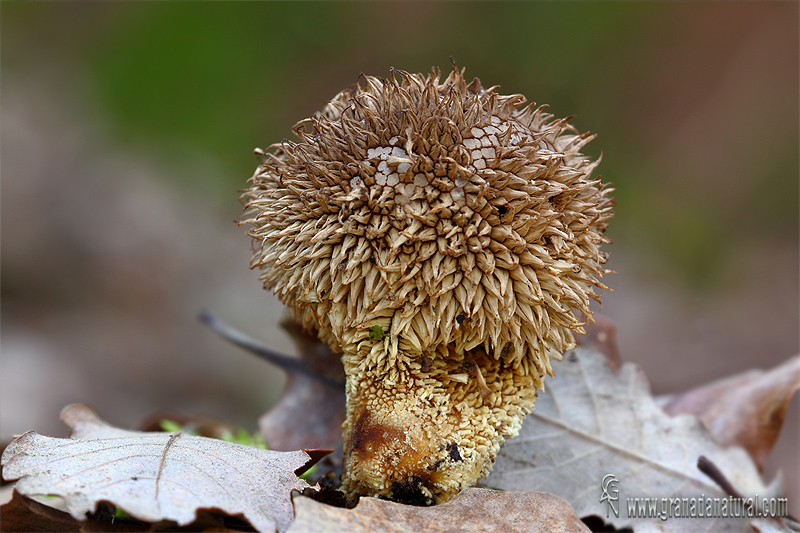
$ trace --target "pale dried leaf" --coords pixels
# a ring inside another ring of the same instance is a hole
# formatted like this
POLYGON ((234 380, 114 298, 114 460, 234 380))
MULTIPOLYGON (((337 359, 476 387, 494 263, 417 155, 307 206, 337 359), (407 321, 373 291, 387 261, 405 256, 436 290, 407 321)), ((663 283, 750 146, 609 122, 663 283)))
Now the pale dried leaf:
POLYGON ((662 523, 658 518, 644 519, 628 518, 625 502, 627 497, 725 497, 721 490, 696 467, 698 457, 703 454, 716 464, 738 490, 746 496, 773 496, 782 491, 779 480, 770 488, 764 485, 752 460, 742 448, 721 449, 707 429, 695 417, 687 415, 671 418, 658 407, 650 394, 648 382, 639 368, 627 362, 617 373, 611 369, 602 354, 579 348, 566 354, 563 361, 554 365, 555 378, 547 384, 546 393, 539 395, 534 412, 526 420, 518 436, 508 441, 500 452, 492 474, 484 481, 484 485, 498 489, 522 491, 533 490, 554 493, 568 500, 580 516, 599 515, 616 527, 634 527, 636 532, 653 530, 688 531, 749 531, 748 520, 672 519, 662 523), (619 481, 619 518, 612 513, 606 519, 607 505, 600 502, 602 479, 608 474, 614 474, 619 481))
POLYGON ((489 532, 516 533, 585 532, 589 531, 566 501, 551 494, 532 492, 509 493, 480 489, 469 489, 460 493, 448 503, 431 507, 415 507, 373 498, 362 498, 353 510, 328 506, 305 497, 295 498, 296 519, 289 531, 293 533, 357 533, 378 531, 387 533, 452 532, 489 532))
POLYGON ((753 370, 708 384, 664 400, 663 408, 669 415, 693 414, 706 424, 718 442, 724 446, 737 445, 746 449, 761 470, 779 436, 787 408, 794 394, 800 387, 800 356, 791 358, 770 371, 753 370))
POLYGON ((84 519, 87 512, 93 512, 100 501, 108 501, 134 517, 149 522, 170 520, 182 525, 192 523, 199 509, 215 509, 231 515, 242 515, 259 531, 285 530, 292 521, 291 490, 301 491, 309 485, 293 473, 310 460, 304 451, 286 452, 269 451, 223 441, 177 433, 147 433, 122 430, 108 425, 86 406, 76 404, 63 409, 62 418, 73 430, 73 439, 58 439, 27 432, 10 444, 2 456, 3 478, 18 479, 17 490, 24 495, 48 494, 64 498, 68 512, 77 519, 84 519))

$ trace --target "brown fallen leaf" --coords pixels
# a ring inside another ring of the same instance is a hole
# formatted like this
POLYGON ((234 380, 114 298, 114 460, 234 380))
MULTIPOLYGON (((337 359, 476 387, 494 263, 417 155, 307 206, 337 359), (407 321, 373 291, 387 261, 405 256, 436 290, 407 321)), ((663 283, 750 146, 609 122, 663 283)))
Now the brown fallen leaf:
POLYGON ((181 413, 168 411, 156 411, 147 416, 137 429, 140 431, 146 432, 155 431, 164 431, 162 423, 165 420, 177 423, 184 431, 201 436, 225 440, 225 436, 235 435, 239 429, 235 424, 213 417, 205 415, 186 415, 181 413))
POLYGON ((11 500, 0 508, 0 530, 4 531, 27 532, 41 531, 58 532, 81 532, 81 524, 69 514, 21 495, 15 491, 11 500))
POLYGON ((779 479, 770 487, 765 486, 754 463, 742 448, 723 449, 696 417, 688 415, 670 417, 657 406, 651 395, 647 381, 640 369, 628 362, 617 372, 611 368, 602 354, 579 348, 566 354, 563 361, 554 365, 555 378, 546 384, 546 393, 540 395, 535 410, 526 420, 518 436, 508 441, 500 452, 492 474, 482 483, 487 487, 518 491, 535 490, 556 494, 566 499, 580 516, 597 515, 618 528, 629 526, 637 532, 665 528, 671 531, 750 531, 748 519, 716 519, 668 520, 665 525, 658 517, 642 518, 627 515, 626 497, 667 498, 728 497, 717 485, 697 468, 698 457, 703 454, 712 460, 740 492, 747 496, 783 496, 779 479), (613 474, 618 491, 618 517, 601 498, 604 477, 613 474))
POLYGON ((339 355, 333 353, 327 345, 319 340, 315 332, 306 330, 291 316, 283 320, 281 325, 293 339, 300 357, 294 358, 279 354, 250 337, 226 324, 207 309, 199 318, 225 339, 283 369, 287 374, 287 384, 278 402, 259 419, 259 428, 265 440, 272 449, 283 450, 318 448, 336 450, 321 461, 312 478, 320 481, 331 478, 340 478, 342 467, 342 426, 345 416, 345 374, 339 355))
POLYGON ((323 380, 316 376, 297 372, 289 372, 287 386, 277 403, 259 419, 259 427, 267 443, 275 450, 289 450, 311 448, 337 448, 342 440, 342 426, 345 416, 344 370, 339 355, 332 353, 329 347, 320 341, 314 333, 303 329, 297 321, 289 319, 282 321, 281 325, 290 335, 297 346, 300 359, 311 364, 323 375, 333 379, 323 380))
POLYGON ((663 410, 672 416, 683 414, 692 414, 698 417, 711 431, 717 441, 724 446, 738 445, 748 451, 760 470, 764 468, 767 459, 779 436, 787 408, 794 394, 800 387, 800 356, 796 356, 771 370, 751 370, 738 375, 723 379, 665 399, 662 404, 663 410))
POLYGON ((771 520, 762 518, 753 520, 751 525, 754 532, 759 533, 797 533, 800 529, 800 523, 787 519, 785 519, 783 524, 775 520, 771 520))
POLYGON ((236 523, 235 519, 219 514, 202 512, 198 514, 198 519, 185 527, 178 527, 169 522, 147 523, 127 517, 122 518, 113 515, 114 507, 102 503, 97 512, 93 513, 83 520, 77 520, 68 513, 22 495, 15 491, 11 500, 0 508, 0 531, 9 532, 56 532, 107 533, 148 532, 169 530, 178 532, 201 531, 212 531, 216 533, 243 531, 252 531, 241 527, 249 525, 245 522, 236 523), (232 521, 236 526, 232 529, 226 526, 225 521, 232 521))
POLYGON ((2 455, 3 475, 6 479, 19 479, 15 488, 22 495, 56 495, 62 497, 70 514, 80 521, 102 501, 110 502, 135 518, 148 522, 171 520, 182 526, 194 521, 199 509, 214 509, 233 516, 241 515, 260 531, 286 531, 294 516, 290 498, 291 491, 301 491, 309 485, 294 474, 311 459, 304 451, 278 452, 180 433, 146 433, 123 430, 110 426, 84 405, 76 404, 64 408, 62 418, 73 430, 72 439, 56 439, 28 432, 11 443, 2 455))
POLYGON ((467 489, 445 504, 427 508, 410 506, 373 498, 362 498, 354 509, 344 509, 325 505, 305 497, 294 498, 296 517, 289 533, 357 533, 378 531, 387 533, 488 532, 516 533, 585 532, 589 531, 566 501, 551 494, 532 492, 509 493, 480 489, 467 489))
POLYGON ((299 357, 295 358, 279 354, 250 337, 226 324, 207 309, 199 318, 222 337, 231 342, 283 369, 288 375, 287 385, 279 400, 259 421, 260 430, 271 449, 282 450, 307 449, 311 448, 330 449, 339 447, 342 440, 342 426, 345 416, 345 375, 339 354, 333 353, 327 345, 319 341, 315 332, 306 330, 292 316, 284 319, 281 325, 293 339, 298 349, 299 357))
MULTIPOLYGON (((575 335, 575 339, 577 346, 597 351, 605 355, 611 367, 618 370, 622 363, 619 354, 617 339, 616 327, 612 320, 596 312, 583 328, 586 330, 586 335, 575 335)), ((586 321, 585 316, 582 312, 579 318, 586 321)))

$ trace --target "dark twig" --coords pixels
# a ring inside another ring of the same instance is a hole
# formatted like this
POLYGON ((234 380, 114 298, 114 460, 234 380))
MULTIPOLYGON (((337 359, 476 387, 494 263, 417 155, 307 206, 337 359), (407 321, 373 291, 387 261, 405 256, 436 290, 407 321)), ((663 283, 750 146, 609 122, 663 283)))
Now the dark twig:
POLYGON ((744 499, 744 496, 736 490, 730 482, 714 463, 702 454, 698 459, 697 464, 698 469, 709 477, 713 481, 727 494, 736 498, 744 499))
POLYGON ((344 384, 340 381, 330 377, 319 371, 313 365, 300 358, 290 357, 277 352, 265 346, 256 340, 228 325, 209 310, 203 310, 198 317, 200 321, 209 326, 212 330, 223 338, 281 368, 289 374, 300 373, 331 385, 339 387, 344 384))
MULTIPOLYGON (((716 465, 709 459, 702 455, 698 457, 697 465, 698 469, 709 477, 713 481, 728 495, 746 502, 748 501, 731 483, 716 465)), ((784 527, 788 529, 788 527, 781 516, 771 517, 765 517, 766 518, 773 518, 784 527)), ((755 501, 750 501, 747 505, 748 512, 752 510, 755 501)), ((757 511, 755 514, 758 515, 757 511)))

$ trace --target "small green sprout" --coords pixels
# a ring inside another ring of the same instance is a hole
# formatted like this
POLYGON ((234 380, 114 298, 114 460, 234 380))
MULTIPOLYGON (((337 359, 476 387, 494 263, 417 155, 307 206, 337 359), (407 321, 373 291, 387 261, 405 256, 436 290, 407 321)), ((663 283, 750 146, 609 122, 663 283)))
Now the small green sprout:
POLYGON ((244 445, 262 449, 269 449, 262 435, 258 432, 251 434, 247 431, 241 428, 236 431, 235 434, 227 432, 222 435, 221 439, 225 441, 244 445))
POLYGON ((309 481, 309 477, 315 473, 317 469, 317 465, 314 465, 309 469, 298 477, 306 481, 309 481))
MULTIPOLYGON (((260 432, 250 433, 246 429, 238 428, 235 433, 229 432, 224 432, 219 438, 225 441, 257 448, 262 449, 269 449, 269 448, 260 432)), ((181 432, 191 435, 198 435, 197 433, 187 429, 176 421, 166 419, 162 419, 159 423, 162 430, 170 433, 181 432)))
POLYGON ((369 337, 374 340, 381 341, 389 335, 384 334, 383 328, 379 325, 373 325, 370 331, 369 337))
POLYGON ((173 420, 165 419, 161 419, 159 423, 161 430, 166 432, 173 433, 182 432, 187 432, 182 425, 177 422, 173 420))
MULTIPOLYGON (((244 429, 240 428, 234 433, 226 432, 221 435, 219 439, 229 442, 267 450, 270 448, 265 441, 263 436, 259 431, 251 434, 244 429)), ((184 426, 175 421, 167 419, 163 419, 158 423, 163 431, 173 433, 182 432, 193 435, 198 433, 187 430, 184 426)), ((317 469, 316 464, 298 477, 307 481, 309 477, 315 473, 317 469)), ((125 517, 129 516, 119 508, 115 508, 115 517, 125 517)), ((378 332, 383 335, 382 329, 378 332)), ((380 329, 380 325, 375 327, 380 329)))

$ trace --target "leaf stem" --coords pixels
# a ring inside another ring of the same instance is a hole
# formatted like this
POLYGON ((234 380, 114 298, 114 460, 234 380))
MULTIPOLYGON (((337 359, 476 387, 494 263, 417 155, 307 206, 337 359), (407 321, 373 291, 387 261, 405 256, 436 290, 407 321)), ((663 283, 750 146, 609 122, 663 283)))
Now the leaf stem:
MULTIPOLYGON (((743 494, 738 491, 716 465, 709 459, 706 456, 702 455, 698 457, 697 468, 706 475, 713 481, 727 494, 746 503, 749 499, 745 498, 743 494)), ((788 527, 780 515, 773 517, 766 517, 775 519, 779 524, 788 529, 788 527)), ((755 502, 751 501, 747 504, 748 511, 751 511, 755 502)))
POLYGON ((337 387, 342 386, 343 382, 321 373, 310 364, 301 359, 290 357, 275 351, 267 347, 251 337, 225 323, 209 310, 205 309, 198 315, 199 320, 208 326, 216 333, 226 340, 279 367, 290 374, 299 373, 337 387))

